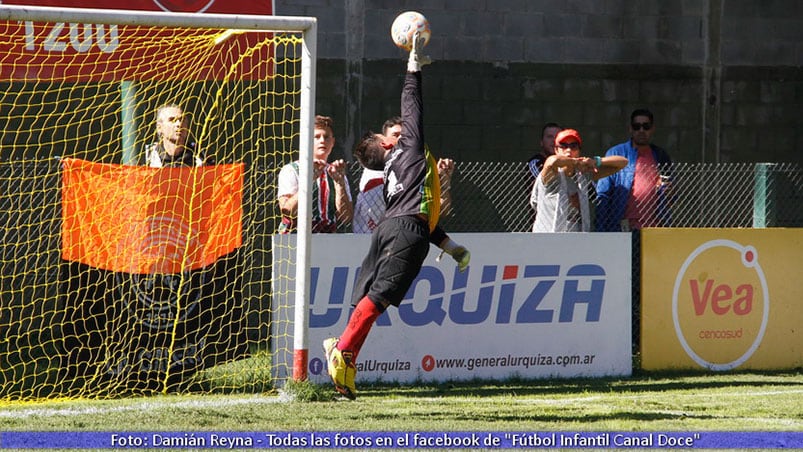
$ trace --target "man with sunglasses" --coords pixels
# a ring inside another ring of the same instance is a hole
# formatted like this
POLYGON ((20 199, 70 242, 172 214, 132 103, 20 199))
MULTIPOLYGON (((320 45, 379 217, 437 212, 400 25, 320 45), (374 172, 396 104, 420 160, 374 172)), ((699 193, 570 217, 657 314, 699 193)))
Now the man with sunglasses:
POLYGON ((582 139, 575 129, 564 129, 555 136, 555 153, 547 158, 535 182, 531 196, 531 204, 537 204, 539 209, 533 227, 533 232, 589 232, 591 228, 591 212, 589 204, 589 191, 593 183, 599 179, 615 173, 625 167, 627 161, 623 156, 582 157, 582 139))
POLYGON ((628 163, 624 170, 597 181, 596 231, 624 231, 637 230, 645 227, 670 226, 668 189, 671 178, 671 159, 666 151, 651 142, 655 129, 653 113, 647 109, 635 109, 631 115, 630 127, 631 139, 613 147, 606 152, 606 156, 622 156, 628 159, 628 163))

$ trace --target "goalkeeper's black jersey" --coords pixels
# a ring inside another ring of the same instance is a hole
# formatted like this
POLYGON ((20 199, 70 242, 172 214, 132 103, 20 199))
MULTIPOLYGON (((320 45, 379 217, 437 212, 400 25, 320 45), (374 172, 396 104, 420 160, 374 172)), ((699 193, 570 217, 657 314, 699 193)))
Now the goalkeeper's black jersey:
POLYGON ((389 218, 401 216, 424 214, 428 217, 430 232, 434 229, 438 222, 440 210, 440 185, 435 161, 425 149, 423 125, 423 105, 421 91, 421 72, 412 73, 407 72, 401 97, 402 134, 385 167, 385 189, 386 208, 385 217, 389 218))

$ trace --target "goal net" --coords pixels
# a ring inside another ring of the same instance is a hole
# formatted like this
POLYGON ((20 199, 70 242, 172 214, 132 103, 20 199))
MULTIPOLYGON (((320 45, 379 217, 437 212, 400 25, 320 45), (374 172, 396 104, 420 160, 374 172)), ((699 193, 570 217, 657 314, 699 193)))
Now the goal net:
MULTIPOLYGON (((314 114, 315 22, 313 18, 0 6, 0 122, 0 235, 0 402, 65 397, 108 397, 165 392, 245 392, 269 390, 283 383, 275 377, 293 375, 293 370, 274 370, 271 357, 275 343, 294 343, 274 334, 293 335, 292 318, 284 328, 273 325, 276 309, 270 297, 277 277, 288 291, 296 290, 296 275, 273 270, 272 239, 281 218, 275 199, 277 170, 300 157, 302 177, 306 175, 314 114), (185 154, 171 155, 172 145, 182 141, 169 128, 186 130, 185 154)), ((281 252, 293 260, 308 234, 301 223, 297 243, 281 252)), ((302 248, 301 269, 306 264, 302 248)))

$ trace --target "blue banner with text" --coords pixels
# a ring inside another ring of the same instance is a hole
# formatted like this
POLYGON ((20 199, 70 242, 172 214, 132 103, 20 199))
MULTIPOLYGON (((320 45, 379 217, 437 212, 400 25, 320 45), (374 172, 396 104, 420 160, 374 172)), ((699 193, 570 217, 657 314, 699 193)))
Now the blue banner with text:
POLYGON ((191 448, 206 449, 331 448, 376 448, 388 449, 427 448, 431 449, 450 448, 510 449, 521 448, 634 448, 771 448, 778 449, 803 447, 803 432, 533 432, 509 431, 459 432, 221 432, 198 431, 194 432, 0 432, 0 448, 92 448, 137 449, 142 448, 181 449, 191 448))

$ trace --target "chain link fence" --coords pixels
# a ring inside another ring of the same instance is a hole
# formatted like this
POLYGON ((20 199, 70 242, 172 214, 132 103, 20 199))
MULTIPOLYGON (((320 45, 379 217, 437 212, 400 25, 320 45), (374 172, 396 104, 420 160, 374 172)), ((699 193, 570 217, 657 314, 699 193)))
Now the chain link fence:
MULTIPOLYGON (((59 331, 51 326, 58 323, 53 317, 60 312, 62 287, 60 281, 61 180, 57 161, 46 164, 32 164, 25 162, 1 162, 0 167, 0 271, 0 325, 12 325, 5 332, 9 340, 0 341, 0 367, 10 368, 9 357, 25 362, 53 355, 59 331)), ((788 163, 768 164, 728 163, 724 164, 680 163, 672 167, 672 226, 702 228, 803 227, 803 167, 788 163)), ((475 162, 459 162, 451 183, 452 208, 442 216, 442 224, 448 232, 526 232, 531 230, 533 217, 529 202, 533 180, 525 163, 475 162)), ((243 246, 248 248, 245 281, 268 281, 271 264, 270 238, 276 227, 277 206, 270 190, 254 190, 270 185, 277 171, 254 167, 249 170, 249 184, 245 187, 244 202, 248 220, 243 224, 248 236, 243 246)), ((640 248, 639 233, 633 233, 633 269, 632 306, 634 355, 638 354, 640 294, 639 290, 640 248)), ((245 298, 264 301, 263 294, 270 293, 269 283, 254 283, 242 288, 245 298)), ((252 340, 267 338, 266 321, 249 313, 252 332, 260 328, 252 340)), ((349 176, 355 200, 361 169, 356 163, 349 167, 349 176)), ((9 384, 9 374, 0 373, 0 385, 9 384)), ((348 224, 344 230, 352 231, 348 224)))
MULTIPOLYGON (((671 168, 656 167, 657 174, 669 176, 669 184, 655 189, 661 193, 652 199, 665 205, 643 205, 637 207, 643 211, 655 211, 660 220, 654 226, 695 228, 803 227, 803 168, 797 164, 785 163, 674 163, 671 168)), ((457 164, 451 183, 451 210, 443 213, 441 223, 448 232, 530 232, 534 219, 534 210, 528 205, 534 179, 524 163, 462 162, 457 164)), ((640 307, 641 303, 640 282, 640 232, 632 232, 632 350, 634 357, 640 356, 640 307)), ((360 165, 351 165, 351 180, 359 181, 360 165)), ((600 201, 592 190, 589 196, 593 213, 600 201)), ((613 219, 613 224, 620 224, 619 218, 613 219)))
MULTIPOLYGON (((667 226, 689 228, 803 227, 803 169, 800 165, 788 163, 674 163, 671 168, 656 167, 657 174, 669 176, 670 184, 656 189, 662 192, 653 198, 655 202, 668 202, 668 212, 662 204, 638 206, 640 210, 663 212, 656 227, 667 226)), ((514 162, 461 162, 457 164, 451 183, 451 210, 442 213, 441 222, 447 232, 530 232, 534 219, 534 211, 528 204, 534 180, 526 164, 514 162)), ((632 350, 634 357, 640 356, 640 241, 640 232, 632 233, 632 350)), ((356 192, 361 171, 359 164, 350 166, 350 179, 356 192)), ((593 212, 599 203, 593 189, 589 196, 593 212)), ((620 224, 619 218, 613 220, 613 224, 620 224)))
MULTIPOLYGON (((670 171, 666 168, 656 168, 660 174, 671 174, 671 182, 664 194, 670 201, 671 221, 656 226, 697 228, 803 227, 803 169, 797 163, 674 163, 670 171)), ((533 180, 525 163, 511 162, 458 162, 452 179, 451 188, 452 207, 448 212, 443 212, 441 223, 448 232, 530 232, 534 215, 529 203, 533 180)), ((361 168, 357 162, 349 167, 349 176, 356 201, 361 168)), ((593 192, 590 199, 593 205, 598 204, 593 192)), ((639 206, 643 209, 650 209, 656 206, 639 206)))

